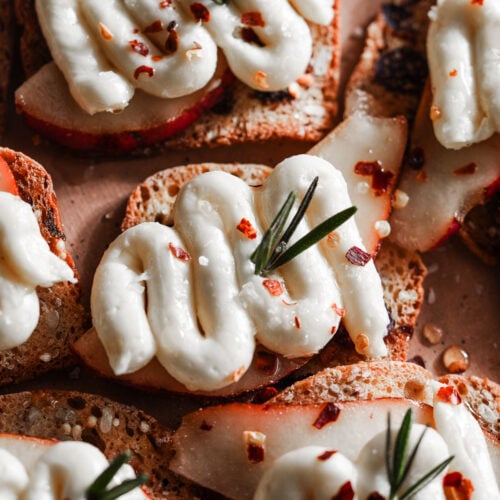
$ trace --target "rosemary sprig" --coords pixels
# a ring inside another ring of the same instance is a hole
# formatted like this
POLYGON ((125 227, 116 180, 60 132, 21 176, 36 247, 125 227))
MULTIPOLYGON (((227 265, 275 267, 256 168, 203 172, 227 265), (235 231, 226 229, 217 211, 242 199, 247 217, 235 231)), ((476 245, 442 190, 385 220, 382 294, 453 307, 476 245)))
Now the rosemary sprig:
POLYGON ((408 456, 408 446, 412 423, 412 410, 410 407, 405 414, 400 428, 397 434, 394 449, 394 451, 392 445, 390 412, 387 418, 386 448, 385 453, 386 468, 390 487, 389 500, 404 500, 410 498, 423 488, 442 472, 453 459, 455 457, 451 456, 442 462, 428 472, 403 492, 399 493, 402 485, 408 475, 427 428, 424 429, 415 446, 408 456))
POLYGON ((346 221, 356 212, 357 207, 350 207, 330 217, 309 232, 287 249, 288 243, 305 214, 314 194, 319 179, 315 176, 288 227, 284 230, 285 225, 297 196, 291 191, 257 247, 249 258, 255 265, 255 274, 264 275, 289 261, 319 241, 346 221))
POLYGON ((128 479, 116 486, 108 490, 107 487, 110 482, 122 465, 126 463, 130 460, 132 453, 129 451, 125 451, 116 456, 110 463, 108 467, 102 472, 86 490, 86 500, 113 500, 123 495, 137 487, 143 486, 149 479, 148 474, 140 473, 135 479, 128 479))

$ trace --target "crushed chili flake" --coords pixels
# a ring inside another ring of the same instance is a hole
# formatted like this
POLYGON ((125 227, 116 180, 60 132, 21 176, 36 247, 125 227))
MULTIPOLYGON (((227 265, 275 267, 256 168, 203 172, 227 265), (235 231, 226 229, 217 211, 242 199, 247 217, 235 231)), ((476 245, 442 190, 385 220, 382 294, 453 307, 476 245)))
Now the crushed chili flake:
POLYGON ((457 168, 452 172, 456 175, 469 175, 473 174, 477 171, 477 167, 478 168, 476 163, 472 162, 462 167, 457 168))
POLYGON ((335 494, 332 498, 332 500, 353 500, 354 498, 354 491, 352 487, 352 485, 350 481, 348 481, 341 486, 337 494, 335 494))
POLYGON ((163 22, 160 20, 155 20, 154 22, 144 28, 143 32, 147 34, 152 33, 156 33, 161 32, 164 28, 163 22))
POLYGON ((356 246, 353 246, 346 252, 345 257, 351 264, 360 266, 364 266, 371 260, 371 255, 360 248, 356 246))
POLYGON ((135 39, 128 42, 132 50, 137 53, 143 56, 147 56, 149 53, 149 48, 143 43, 135 39))
POLYGON ((327 460, 337 452, 336 450, 327 450, 317 457, 317 459, 321 461, 325 461, 327 460))
POLYGON ((370 162, 362 161, 357 162, 353 169, 356 175, 371 176, 371 187, 374 191, 376 196, 380 196, 386 192, 390 186, 391 182, 394 177, 393 172, 385 171, 382 164, 379 160, 370 162))
POLYGON ((209 431, 212 430, 213 427, 214 426, 205 421, 207 420, 203 420, 201 424, 200 425, 200 429, 205 431, 209 431))
POLYGON ((450 71, 449 74, 450 77, 454 77, 457 76, 458 72, 457 69, 454 69, 450 71))
POLYGON ((452 386, 447 386, 439 389, 437 393, 437 397, 442 401, 453 405, 457 405, 461 404, 462 400, 460 395, 456 389, 452 386))
POLYGON ((476 5, 483 6, 484 0, 471 0, 471 5, 476 5))
POLYGON ((318 429, 322 429, 323 427, 329 423, 334 422, 338 419, 341 410, 339 406, 334 403, 327 403, 323 408, 315 421, 314 420, 313 426, 318 429))
POLYGON ((167 55, 170 55, 175 53, 178 49, 179 39, 179 35, 175 27, 168 29, 168 35, 165 41, 165 45, 164 50, 167 55))
POLYGON ((265 449, 266 435, 260 432, 256 431, 244 431, 243 435, 246 448, 247 457, 250 463, 255 464, 259 463, 263 461, 265 456, 265 449))
POLYGON ((188 262, 192 259, 191 258, 190 254, 185 250, 180 247, 177 247, 170 242, 168 245, 170 251, 173 256, 178 259, 184 262, 188 262))
POLYGON ((265 45, 264 43, 257 34, 252 28, 251 28, 246 27, 241 29, 241 36, 244 41, 248 43, 256 45, 260 47, 264 47, 265 45))
POLYGON ((178 24, 176 20, 172 20, 168 25, 166 29, 169 31, 173 30, 177 28, 178 24))
POLYGON ((156 55, 151 57, 152 61, 157 62, 163 59, 163 56, 161 55, 156 55))
POLYGON ((278 366, 278 358, 276 354, 268 351, 260 350, 255 355, 255 365, 256 369, 268 375, 272 375, 276 373, 278 366))
POLYGON ((250 463, 255 464, 259 463, 263 461, 264 461, 265 453, 264 447, 260 446, 261 445, 248 444, 246 450, 248 459, 250 463))
POLYGON ((164 9, 170 6, 172 2, 172 0, 163 0, 159 2, 159 7, 162 9, 164 9))
POLYGON ((298 316, 295 316, 294 319, 294 323, 296 328, 299 329, 301 328, 301 324, 300 319, 298 316))
POLYGON ((335 302, 331 307, 338 316, 343 317, 345 316, 345 309, 339 306, 338 306, 335 302))
POLYGON ((377 492, 372 492, 367 498, 367 500, 388 500, 384 496, 377 492))
POLYGON ((239 231, 249 239, 254 239, 258 236, 256 230, 248 219, 244 218, 242 218, 237 226, 237 230, 239 231))
POLYGON ((272 296, 278 296, 282 294, 283 293, 283 289, 279 280, 269 279, 267 279, 262 282, 263 286, 267 289, 272 296))
POLYGON ((334 335, 336 333, 337 329, 337 328, 334 324, 334 327, 333 325, 330 331, 331 335, 334 335))
POLYGON ((102 38, 106 40, 111 40, 113 39, 113 35, 112 34, 106 26, 101 22, 99 24, 99 28, 102 38))
POLYGON ((151 78, 154 74, 154 68, 144 65, 142 65, 137 68, 136 69, 134 73, 134 78, 137 79, 139 78, 140 74, 145 73, 151 78))
POLYGON ((202 4, 198 2, 196 2, 190 5, 190 9, 196 21, 208 22, 210 19, 210 11, 202 4))
POLYGON ((454 471, 449 473, 444 476, 443 481, 443 487, 445 491, 446 498, 452 498, 462 500, 471 500, 474 487, 472 482, 470 479, 466 478, 459 472, 454 471))
POLYGON ((265 22, 263 18, 261 13, 257 11, 252 11, 248 12, 243 12, 241 16, 241 24, 248 26, 252 26, 263 27, 265 26, 265 22))
POLYGON ((269 85, 267 81, 267 74, 263 71, 258 70, 254 75, 253 80, 254 82, 259 88, 264 89, 268 89, 269 85))

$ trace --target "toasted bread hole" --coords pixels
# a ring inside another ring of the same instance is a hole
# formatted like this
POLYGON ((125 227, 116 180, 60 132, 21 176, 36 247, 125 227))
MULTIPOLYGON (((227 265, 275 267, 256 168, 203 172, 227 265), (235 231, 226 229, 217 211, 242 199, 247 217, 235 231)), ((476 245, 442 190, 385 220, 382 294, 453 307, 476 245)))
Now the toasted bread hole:
POLYGON ((142 185, 140 189, 141 193, 141 197, 143 201, 147 201, 150 199, 150 195, 149 190, 147 187, 143 186, 142 185))
POLYGON ((168 192, 169 196, 174 197, 178 194, 179 190, 179 186, 175 185, 170 185, 168 188, 168 192))

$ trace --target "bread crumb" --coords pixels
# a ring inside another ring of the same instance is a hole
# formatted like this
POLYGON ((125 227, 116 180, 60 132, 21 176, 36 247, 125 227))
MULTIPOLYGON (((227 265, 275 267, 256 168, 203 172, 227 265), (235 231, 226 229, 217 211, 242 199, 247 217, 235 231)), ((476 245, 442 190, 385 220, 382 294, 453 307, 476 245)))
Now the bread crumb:
POLYGON ((42 362, 47 363, 51 361, 52 357, 50 354, 51 353, 43 353, 39 358, 42 362))
POLYGON ((146 433, 148 433, 150 429, 150 428, 149 424, 145 421, 141 421, 139 427, 141 432, 146 433))

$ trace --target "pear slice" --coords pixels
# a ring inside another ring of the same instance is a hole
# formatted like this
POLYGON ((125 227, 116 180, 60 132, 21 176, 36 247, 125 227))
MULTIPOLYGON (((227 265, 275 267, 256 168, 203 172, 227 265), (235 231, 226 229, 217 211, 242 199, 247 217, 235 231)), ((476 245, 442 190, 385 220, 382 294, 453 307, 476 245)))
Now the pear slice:
POLYGON ((208 408, 187 415, 174 436, 175 456, 169 467, 175 472, 230 498, 251 499, 261 477, 277 458, 288 452, 305 446, 316 445, 339 451, 352 461, 356 459, 366 442, 387 428, 387 415, 390 411, 393 425, 399 425, 408 407, 413 407, 414 420, 419 423, 433 425, 432 408, 425 405, 419 405, 408 400, 388 399, 348 402, 336 405, 332 403, 320 405, 259 405, 233 404, 208 408))
POLYGON ((379 246, 381 234, 376 228, 377 221, 387 221, 391 211, 393 194, 400 172, 407 140, 407 121, 402 117, 391 118, 373 117, 359 113, 355 113, 346 119, 328 135, 308 152, 327 160, 343 173, 352 203, 358 208, 355 218, 363 241, 368 252, 375 256, 379 246))
POLYGON ((204 88, 189 95, 173 99, 158 98, 137 90, 129 106, 120 113, 98 113, 90 116, 78 106, 70 94, 65 80, 61 72, 53 62, 47 64, 18 88, 15 97, 17 111, 24 116, 29 126, 37 132, 53 141, 74 149, 87 150, 98 150, 108 152, 122 152, 155 143, 182 131, 197 119, 218 101, 227 86, 234 78, 221 58, 214 76, 204 88))
POLYGON ((409 196, 409 203, 404 207, 394 211, 390 220, 392 228, 391 239, 399 246, 409 250, 418 250, 423 252, 433 249, 445 241, 460 228, 467 213, 475 206, 485 203, 500 187, 500 134, 495 134, 487 140, 459 150, 446 149, 435 138, 431 121, 429 117, 430 101, 430 92, 427 88, 416 118, 408 158, 398 187, 409 196))

